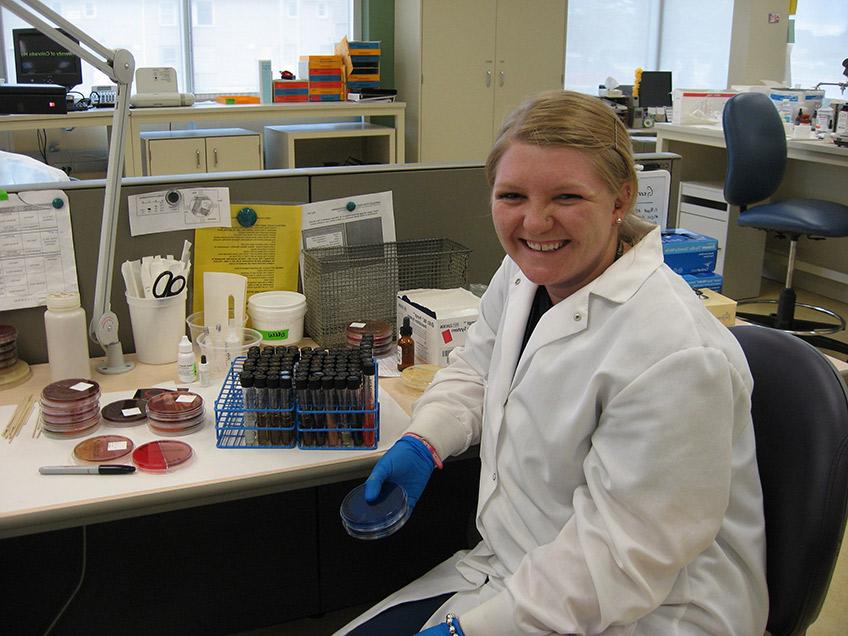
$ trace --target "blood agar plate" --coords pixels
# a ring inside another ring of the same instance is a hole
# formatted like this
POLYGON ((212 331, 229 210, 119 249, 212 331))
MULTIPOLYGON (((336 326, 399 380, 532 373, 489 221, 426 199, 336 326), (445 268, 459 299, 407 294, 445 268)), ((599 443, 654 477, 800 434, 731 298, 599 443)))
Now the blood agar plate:
POLYGON ((118 435, 101 435, 81 441, 74 449, 74 454, 77 459, 90 462, 105 462, 119 458, 128 454, 133 450, 134 444, 129 438, 118 435))
POLYGON ((0 345, 4 345, 6 344, 15 342, 17 338, 17 331, 15 327, 10 325, 0 325, 0 345))
POLYGON ((411 510, 408 505, 406 491, 400 486, 391 482, 384 482, 379 498, 373 503, 368 503, 365 499, 365 484, 361 484, 355 488, 346 496, 341 505, 340 512, 342 522, 348 534, 358 539, 369 540, 384 538, 398 531, 406 522, 411 514, 411 510))
POLYGON ((141 470, 153 472, 165 472, 171 468, 184 463, 192 457, 192 447, 183 442, 175 440, 156 440, 144 444, 133 451, 132 458, 134 464, 141 470))

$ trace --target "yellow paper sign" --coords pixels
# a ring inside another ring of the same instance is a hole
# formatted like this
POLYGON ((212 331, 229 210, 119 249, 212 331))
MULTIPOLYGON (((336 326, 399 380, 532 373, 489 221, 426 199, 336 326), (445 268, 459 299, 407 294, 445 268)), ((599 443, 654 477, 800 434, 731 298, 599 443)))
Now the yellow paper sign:
POLYGON ((248 279, 247 296, 260 292, 282 290, 297 291, 298 275, 299 240, 301 222, 301 205, 257 204, 231 204, 232 227, 195 229, 195 242, 193 311, 203 311, 203 273, 207 271, 240 274, 248 279), (254 217, 256 222, 247 226, 242 225, 242 221, 249 224, 254 217))

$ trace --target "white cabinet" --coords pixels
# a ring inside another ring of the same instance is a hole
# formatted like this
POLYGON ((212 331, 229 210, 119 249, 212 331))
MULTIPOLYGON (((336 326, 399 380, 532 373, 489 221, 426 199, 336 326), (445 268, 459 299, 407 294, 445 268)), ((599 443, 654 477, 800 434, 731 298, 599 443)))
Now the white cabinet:
POLYGON ((678 227, 714 238, 718 241, 717 261, 714 271, 723 277, 722 294, 736 300, 757 297, 760 292, 766 232, 738 226, 739 208, 728 203, 724 200, 722 183, 683 181, 680 185, 678 227))
POLYGON ((144 175, 184 174, 262 169, 262 143, 260 134, 249 130, 234 128, 226 129, 163 131, 141 133, 141 137, 144 145, 146 161, 144 175))
POLYGON ((407 161, 482 161, 486 156, 505 116, 524 100, 544 90, 563 88, 567 0, 404 0, 395 4, 395 74, 399 100, 406 102, 406 143, 407 161))

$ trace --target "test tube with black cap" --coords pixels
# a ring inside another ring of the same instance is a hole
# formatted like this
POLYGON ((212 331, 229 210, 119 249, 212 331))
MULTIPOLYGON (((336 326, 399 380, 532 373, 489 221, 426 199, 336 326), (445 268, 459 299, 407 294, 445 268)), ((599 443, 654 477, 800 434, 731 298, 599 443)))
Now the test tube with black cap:
POLYGON ((269 374, 267 379, 268 407, 271 411, 268 415, 269 438, 269 444, 277 446, 282 445, 282 432, 280 429, 282 425, 280 407, 280 377, 278 373, 269 374))
POLYGON ((257 413, 257 424, 258 430, 257 432, 259 445, 267 445, 270 443, 267 429, 269 425, 268 421, 270 414, 267 410, 269 406, 268 402, 267 377, 264 373, 257 373, 254 377, 254 384, 256 391, 256 396, 257 408, 260 409, 257 413))
POLYGON ((363 434, 361 430, 363 426, 363 415, 362 411, 364 407, 361 394, 362 378, 362 374, 353 374, 347 376, 346 381, 351 410, 354 411, 350 415, 350 427, 354 429, 353 434, 354 442, 356 446, 362 446, 364 442, 363 434))
POLYGON ((363 419, 363 438, 362 442, 366 447, 370 447, 374 445, 377 421, 374 411, 376 407, 376 382, 375 378, 376 374, 376 366, 373 360, 364 361, 362 369, 363 376, 362 391, 362 407, 366 412, 363 419))
POLYGON ((336 430, 337 426, 337 419, 338 415, 334 412, 338 408, 337 403, 338 402, 335 387, 334 379, 333 375, 328 374, 323 376, 322 381, 323 407, 326 412, 324 420, 327 431, 327 442, 329 446, 336 447, 340 445, 339 437, 336 430))
POLYGON ((293 441, 293 433, 294 421, 292 409, 291 392, 293 384, 292 376, 288 374, 281 374, 279 381, 280 385, 280 407, 282 410, 280 414, 280 424, 283 429, 281 432, 281 443, 287 446, 291 445, 293 441))
MULTIPOLYGON (((309 409, 318 412, 323 411, 322 379, 324 375, 317 373, 310 374, 308 383, 309 409)), ((325 433, 316 431, 314 437, 314 446, 324 446, 326 441, 326 437, 325 433)), ((321 428, 323 424, 320 412, 313 414, 313 428, 321 428)))
MULTIPOLYGON (((314 417, 312 413, 306 412, 309 408, 310 402, 308 384, 308 378, 304 375, 299 375, 295 377, 295 389, 297 396, 299 411, 299 423, 301 429, 314 429, 314 417)), ((315 446, 315 435, 313 431, 302 430, 300 434, 301 444, 306 447, 310 447, 315 446)))
POLYGON ((336 375, 333 379, 337 397, 337 409, 344 412, 339 414, 337 420, 339 428, 344 429, 340 433, 340 437, 341 445, 346 448, 354 447, 354 443, 352 431, 350 430, 354 423, 354 416, 349 412, 351 408, 351 397, 348 388, 346 375, 336 375))
POLYGON ((243 414, 244 436, 245 444, 252 445, 256 443, 256 412, 251 409, 256 409, 256 394, 254 386, 254 377, 250 372, 243 371, 239 377, 242 392, 244 409, 243 414))

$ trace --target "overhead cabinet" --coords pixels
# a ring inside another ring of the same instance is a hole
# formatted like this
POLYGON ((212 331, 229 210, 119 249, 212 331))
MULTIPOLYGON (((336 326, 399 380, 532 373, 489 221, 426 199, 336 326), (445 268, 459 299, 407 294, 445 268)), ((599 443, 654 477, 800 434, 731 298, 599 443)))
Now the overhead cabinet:
POLYGON ((395 3, 395 70, 398 98, 406 103, 406 141, 407 161, 480 161, 485 158, 506 115, 526 99, 544 90, 562 88, 563 84, 567 0, 405 0, 395 3))

